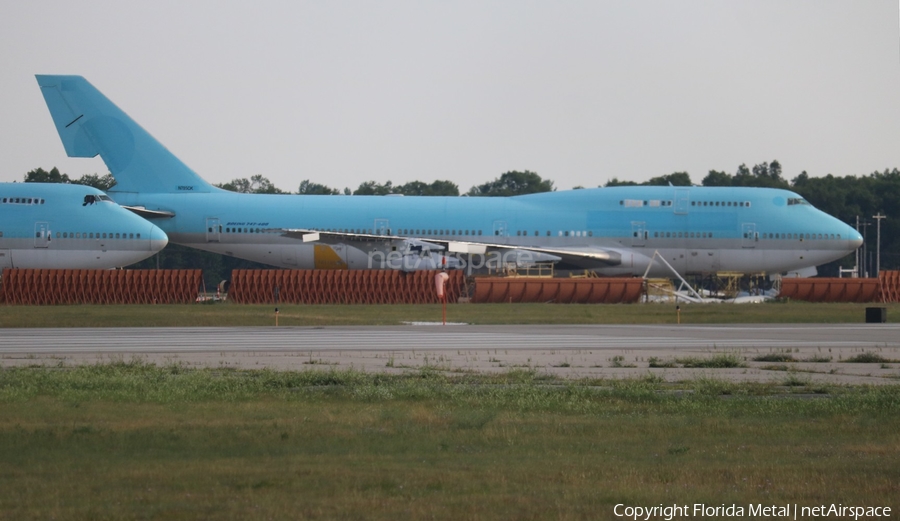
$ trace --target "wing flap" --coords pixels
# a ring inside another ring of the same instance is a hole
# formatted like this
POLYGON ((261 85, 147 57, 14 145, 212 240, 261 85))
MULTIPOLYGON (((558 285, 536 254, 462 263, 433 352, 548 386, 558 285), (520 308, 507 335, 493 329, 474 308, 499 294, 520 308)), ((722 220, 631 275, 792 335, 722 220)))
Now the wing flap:
POLYGON ((622 256, 616 251, 593 248, 576 249, 550 248, 535 246, 502 244, 414 237, 314 230, 308 229, 271 229, 266 231, 280 232, 283 236, 302 240, 304 242, 374 241, 398 242, 426 249, 446 249, 449 253, 472 254, 485 254, 492 250, 504 252, 533 252, 540 262, 557 262, 562 260, 593 261, 609 265, 620 265, 622 256))

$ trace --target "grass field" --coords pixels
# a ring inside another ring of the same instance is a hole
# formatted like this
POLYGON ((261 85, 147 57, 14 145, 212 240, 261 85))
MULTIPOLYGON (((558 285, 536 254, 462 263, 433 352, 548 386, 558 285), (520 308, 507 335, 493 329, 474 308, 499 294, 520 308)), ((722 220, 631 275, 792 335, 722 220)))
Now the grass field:
MULTIPOLYGON (((0 327, 88 327, 213 326, 269 326, 275 323, 275 305, 239 305, 227 303, 183 305, 107 305, 37 306, 0 306, 0 327)), ((674 304, 620 304, 598 305, 532 304, 457 304, 448 306, 447 321, 477 324, 655 324, 674 323, 677 319, 674 304)), ((681 323, 859 323, 864 321, 865 308, 875 304, 816 304, 801 302, 774 302, 763 304, 681 304, 681 323)), ((441 321, 441 307, 436 305, 279 305, 279 324, 298 326, 355 325, 396 325, 411 321, 441 321)), ((876 304, 886 307, 888 322, 900 321, 900 304, 876 304)))
MULTIPOLYGON (((613 514, 614 505, 645 506, 704 503, 709 506, 795 504, 801 507, 836 504, 900 507, 900 386, 859 387, 727 383, 709 378, 670 384, 652 376, 622 381, 558 381, 536 369, 513 369, 503 374, 443 373, 429 367, 392 375, 341 370, 288 372, 162 367, 136 361, 92 366, 0 369, 0 519, 624 519, 613 514)), ((1 307, 0 327, 263 326, 274 325, 274 306, 202 305, 1 307)), ((477 324, 674 324, 674 305, 519 305, 449 305, 447 320, 477 324)), ((681 305, 681 323, 861 323, 867 305, 789 303, 750 305, 681 305)), ((283 325, 388 325, 440 319, 439 306, 281 306, 278 322, 283 325)), ((888 305, 888 320, 896 321, 900 306, 888 305)))
POLYGON ((0 371, 0 519, 612 519, 615 504, 651 506, 677 504, 830 504, 900 506, 900 388, 823 388, 817 397, 787 398, 777 388, 695 380, 674 388, 649 379, 620 382, 558 382, 534 372, 449 377, 428 370, 396 376, 343 372, 253 372, 156 367, 137 362, 59 370, 31 368, 0 371))

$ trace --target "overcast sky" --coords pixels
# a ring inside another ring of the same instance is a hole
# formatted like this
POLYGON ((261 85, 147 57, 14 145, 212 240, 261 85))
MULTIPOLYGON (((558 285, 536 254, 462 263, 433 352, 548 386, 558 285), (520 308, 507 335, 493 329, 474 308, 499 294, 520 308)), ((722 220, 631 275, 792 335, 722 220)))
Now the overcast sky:
POLYGON ((58 167, 72 177, 108 171, 100 159, 66 159, 33 74, 82 74, 194 170, 213 184, 262 173, 281 189, 295 191, 304 178, 338 188, 355 188, 362 182, 453 180, 464 191, 510 170, 533 170, 560 188, 601 185, 612 178, 639 181, 683 170, 698 184, 710 169, 734 173, 739 165, 779 159, 789 180, 805 169, 811 176, 862 174, 900 166, 900 20, 897 1, 693 1, 324 1, 246 2, 158 0, 144 2, 47 0, 0 3, 0 181, 20 181, 29 169, 58 167))

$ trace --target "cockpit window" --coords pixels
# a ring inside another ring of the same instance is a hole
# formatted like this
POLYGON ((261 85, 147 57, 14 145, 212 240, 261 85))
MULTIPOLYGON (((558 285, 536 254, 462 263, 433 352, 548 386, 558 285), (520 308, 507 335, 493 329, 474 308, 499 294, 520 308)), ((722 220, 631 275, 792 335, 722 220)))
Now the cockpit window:
POLYGON ((113 202, 111 198, 105 194, 97 195, 90 194, 84 196, 83 202, 82 206, 92 205, 98 202, 102 201, 109 202, 113 202))
POLYGON ((805 199, 801 198, 788 198, 788 205, 808 205, 811 203, 808 203, 805 199))

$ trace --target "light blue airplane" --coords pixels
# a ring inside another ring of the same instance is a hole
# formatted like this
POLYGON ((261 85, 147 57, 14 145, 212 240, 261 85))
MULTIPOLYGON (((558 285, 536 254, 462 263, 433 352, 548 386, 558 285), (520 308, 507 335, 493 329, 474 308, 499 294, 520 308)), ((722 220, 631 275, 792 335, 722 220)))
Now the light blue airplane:
POLYGON ((28 183, 1 183, 0 188, 0 268, 65 269, 103 269, 126 266, 147 258, 164 248, 168 241, 166 234, 159 228, 118 205, 102 192, 90 186, 58 184, 28 183))
POLYGON ((602 275, 670 276, 672 268, 682 275, 725 271, 751 273, 816 272, 814 267, 843 257, 862 245, 860 234, 842 222, 812 207, 796 193, 778 189, 682 187, 614 187, 554 192, 503 198, 271 195, 229 193, 208 184, 81 76, 37 75, 37 80, 67 154, 71 157, 101 157, 118 183, 108 193, 119 203, 158 223, 173 243, 287 268, 367 269, 384 268, 411 270, 444 267, 477 270, 552 262, 561 270, 591 270, 602 275))

